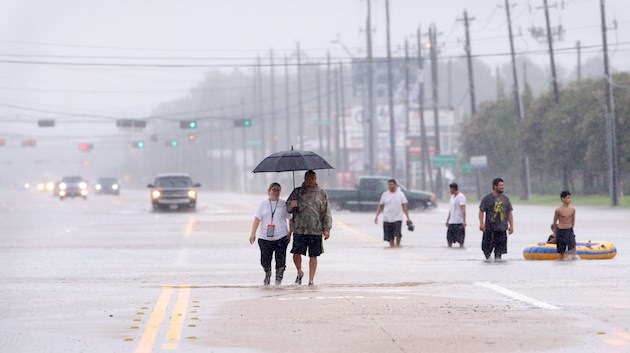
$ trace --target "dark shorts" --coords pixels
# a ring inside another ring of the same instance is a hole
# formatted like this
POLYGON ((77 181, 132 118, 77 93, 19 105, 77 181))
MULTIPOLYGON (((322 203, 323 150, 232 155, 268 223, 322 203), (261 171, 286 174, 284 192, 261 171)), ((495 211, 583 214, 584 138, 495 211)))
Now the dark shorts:
POLYGON ((507 254, 507 231, 484 231, 482 239, 482 250, 487 257, 494 251, 495 255, 507 254))
POLYGON ((463 244, 465 239, 465 228, 463 224, 450 224, 448 225, 447 236, 447 241, 449 244, 454 243, 458 243, 463 244))
POLYGON ((394 222, 383 222, 384 241, 389 241, 389 242, 393 241, 395 237, 402 237, 401 228, 402 230, 402 221, 396 221, 394 222))
POLYGON ((567 229, 558 229, 557 232, 556 242, 557 248, 557 252, 561 254, 565 253, 567 250, 571 250, 575 248, 576 244, 575 240, 575 236, 572 228, 567 229))
POLYGON ((294 254, 300 254, 306 256, 308 250, 308 257, 315 257, 319 256, 324 252, 323 241, 323 235, 295 234, 294 232, 293 239, 293 244, 292 248, 290 252, 294 254))

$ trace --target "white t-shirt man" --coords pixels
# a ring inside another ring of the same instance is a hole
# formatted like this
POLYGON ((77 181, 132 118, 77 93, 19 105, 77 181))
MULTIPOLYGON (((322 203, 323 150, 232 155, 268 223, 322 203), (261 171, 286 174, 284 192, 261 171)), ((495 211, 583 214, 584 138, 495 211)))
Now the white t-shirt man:
POLYGON ((387 222, 390 223, 403 220, 403 214, 404 216, 402 205, 409 203, 404 193, 397 188, 395 192, 392 192, 388 190, 382 194, 380 199, 379 204, 384 205, 383 212, 383 222, 387 222))
POLYGON ((291 219, 292 215, 286 211, 286 201, 281 199, 274 201, 267 199, 260 203, 258 208, 254 216, 261 221, 258 231, 258 239, 271 241, 278 240, 286 236, 288 232, 287 220, 291 219), (267 236, 268 224, 275 224, 273 237, 267 236))
POLYGON ((464 219, 461 206, 466 206, 466 198, 464 194, 458 191, 457 195, 451 195, 450 202, 450 217, 448 223, 451 224, 464 224, 464 219))

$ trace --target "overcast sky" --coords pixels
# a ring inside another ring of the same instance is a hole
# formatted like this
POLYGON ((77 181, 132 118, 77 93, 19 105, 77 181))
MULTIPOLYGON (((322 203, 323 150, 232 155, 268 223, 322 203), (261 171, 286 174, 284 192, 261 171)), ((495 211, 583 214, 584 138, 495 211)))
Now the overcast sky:
MULTIPOLYGON (((272 48, 278 60, 293 53, 298 41, 306 56, 315 60, 329 53, 337 59, 347 59, 348 55, 365 56, 365 22, 367 11, 367 0, 176 0, 0 0, 0 119, 85 115, 140 118, 149 115, 159 103, 185 96, 188 89, 198 84, 209 69, 233 71, 235 66, 246 72, 257 56, 268 57, 272 48)), ((434 22, 440 32, 441 56, 463 55, 464 25, 459 21, 466 7, 471 18, 472 53, 494 66, 509 63, 505 0, 390 0, 394 54, 399 54, 406 38, 415 45, 415 35, 419 25, 424 31, 434 22)), ((600 0, 549 0, 551 27, 562 25, 565 31, 562 41, 556 41, 557 62, 572 70, 577 66, 576 41, 580 40, 583 47, 582 61, 601 53, 600 0)), ((542 0, 511 0, 516 51, 529 53, 536 62, 547 65, 546 44, 533 38, 527 29, 546 26, 542 0)), ((618 70, 630 70, 630 0, 606 0, 611 59, 618 70)), ((385 0, 372 0, 375 55, 385 55, 385 0)))

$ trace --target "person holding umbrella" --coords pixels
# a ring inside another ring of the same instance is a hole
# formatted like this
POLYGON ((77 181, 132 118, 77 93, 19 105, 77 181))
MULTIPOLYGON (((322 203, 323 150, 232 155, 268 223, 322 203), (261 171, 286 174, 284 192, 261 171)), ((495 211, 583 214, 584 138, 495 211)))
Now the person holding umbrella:
POLYGON ((264 285, 270 285, 272 259, 275 253, 276 274, 275 279, 276 286, 281 284, 286 266, 286 251, 290 241, 291 233, 287 226, 287 222, 291 217, 286 208, 286 201, 280 199, 281 185, 276 182, 272 182, 267 189, 269 197, 261 202, 255 214, 250 236, 249 240, 252 245, 256 239, 256 233, 258 230, 258 243, 261 253, 260 262, 265 272, 264 285))
POLYGON ((308 251, 309 261, 309 280, 308 285, 313 287, 315 274, 317 269, 318 257, 324 252, 323 241, 329 238, 332 225, 332 219, 326 192, 317 185, 316 173, 312 170, 308 170, 304 176, 304 181, 301 187, 295 188, 287 200, 287 211, 293 215, 293 217, 290 222, 293 233, 293 245, 291 251, 297 271, 296 284, 301 284, 304 273, 302 270, 302 256, 306 256, 308 251))

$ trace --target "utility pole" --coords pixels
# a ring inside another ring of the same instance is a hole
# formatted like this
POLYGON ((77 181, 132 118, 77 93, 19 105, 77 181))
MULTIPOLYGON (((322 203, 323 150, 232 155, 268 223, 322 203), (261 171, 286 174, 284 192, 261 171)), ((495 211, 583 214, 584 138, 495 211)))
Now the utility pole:
POLYGON ((614 108, 614 101, 612 79, 609 69, 609 61, 607 43, 607 28, 605 14, 605 0, 600 0, 601 16, 602 35, 604 59, 604 78, 606 82, 606 121, 608 166, 609 178, 609 192, 611 200, 611 206, 618 207, 618 175, 619 171, 618 166, 617 143, 616 138, 616 120, 614 108))
POLYGON ((317 101, 318 131, 319 153, 323 155, 324 150, 323 143, 323 133, 322 131, 323 127, 322 114, 321 89, 320 68, 321 67, 317 66, 316 71, 316 83, 317 101))
MULTIPOLYGON (((520 121, 524 120, 524 115, 523 110, 522 99, 519 88, 517 70, 513 39, 512 26, 510 12, 510 7, 509 0, 505 0, 505 4, 508 24, 508 32, 510 41, 511 59, 512 63, 513 79, 514 83, 513 88, 514 99, 517 113, 517 117, 520 121)), ((530 183, 529 168, 528 155, 526 150, 523 151, 521 177, 523 191, 522 189, 521 200, 529 200, 530 196, 530 183)))
POLYGON ((296 52, 297 60, 298 95, 297 93, 298 98, 299 126, 299 131, 298 136, 300 140, 300 150, 304 150, 304 141, 305 137, 304 132, 304 119, 303 112, 302 89, 302 74, 301 59, 300 42, 296 42, 297 46, 296 52))
POLYGON ((259 131, 260 145, 259 152, 261 155, 261 159, 267 156, 266 149, 266 141, 267 137, 265 131, 265 124, 266 126, 264 110, 263 87, 263 80, 261 59, 260 56, 257 59, 257 68, 258 78, 257 82, 258 96, 259 122, 261 126, 259 131))
MULTIPOLYGON (((340 138, 339 140, 340 132, 340 107, 339 100, 338 81, 339 79, 338 74, 338 70, 333 68, 334 86, 334 123, 333 136, 335 155, 335 162, 337 166, 341 166, 341 159, 340 138)), ((335 184, 336 186, 336 179, 335 184)))
POLYGON ((582 77, 581 70, 581 43, 579 40, 576 42, 577 58, 577 80, 578 82, 581 81, 581 75, 582 77))
POLYGON ((329 52, 327 56, 326 69, 326 112, 327 116, 326 125, 326 157, 331 159, 332 155, 331 133, 332 117, 332 109, 331 105, 332 101, 332 77, 331 58, 329 52))
MULTIPOLYGON (((544 0, 544 5, 546 22, 547 32, 547 39, 549 51, 552 79, 554 98, 555 103, 558 104, 560 99, 560 95, 557 77, 554 57, 553 44, 553 38, 550 23, 548 5, 548 0, 544 0)), ((565 188, 569 185, 565 185, 564 184, 565 188)))
MULTIPOLYGON (((557 107, 560 102, 560 94, 556 71, 554 56, 553 43, 553 35, 550 23, 549 14, 548 0, 543 0, 545 13, 546 27, 546 34, 549 51, 550 62, 552 78, 552 83, 554 102, 557 107)), ((561 167, 562 179, 563 187, 565 190, 569 188, 569 174, 566 160, 561 167)))
POLYGON ((347 141, 345 113, 346 109, 345 104, 345 83, 343 66, 341 62, 339 62, 339 68, 340 86, 339 90, 340 94, 341 115, 343 119, 341 127, 342 129, 342 138, 343 152, 343 163, 341 167, 343 171, 348 171, 348 158, 347 141))
POLYGON ((407 187, 414 188, 411 182, 412 180, 410 164, 409 148, 410 142, 409 138, 410 132, 410 88, 409 65, 409 49, 408 40, 405 40, 405 47, 404 70, 404 87, 405 97, 404 101, 405 111, 405 128, 404 149, 405 157, 404 161, 406 182, 407 187))
POLYGON ((292 134, 291 133, 291 129, 290 124, 291 126, 290 102, 290 85, 289 66, 288 59, 286 55, 285 56, 285 97, 284 96, 285 102, 286 130, 286 144, 285 148, 288 149, 292 144, 291 138, 292 134))
POLYGON ((390 158, 391 174, 392 178, 396 178, 396 132, 394 110, 393 83, 392 61, 391 50, 390 25, 389 0, 386 0, 386 22, 387 56, 388 78, 388 97, 390 132, 390 158))
POLYGON ((277 139, 276 122, 275 97, 275 84, 274 59, 273 48, 270 51, 270 105, 270 109, 271 131, 271 153, 275 153, 277 151, 276 140, 277 139))
POLYGON ((417 36, 418 62, 419 90, 418 91, 418 102, 420 130, 421 158, 421 180, 422 190, 427 190, 426 179, 429 178, 429 190, 433 190, 433 179, 430 167, 429 160, 430 156, 426 131, 426 127, 424 113, 425 87, 425 83, 424 60, 422 54, 421 29, 418 27, 417 36))
POLYGON ((471 116, 474 118, 476 115, 476 101, 475 90, 474 77, 472 57, 469 28, 471 20, 472 21, 476 18, 469 18, 466 10, 465 9, 463 19, 458 19, 458 21, 463 21, 465 28, 465 50, 467 58, 468 73, 469 79, 469 92, 471 108, 471 116))
MULTIPOLYGON (((247 168, 247 141, 246 130, 249 130, 243 128, 242 131, 242 140, 243 162, 243 191, 246 192, 248 191, 247 184, 247 177, 248 173, 246 172, 247 168)), ((241 97, 241 116, 245 117, 245 99, 241 97)))
POLYGON ((367 78, 368 100, 368 114, 369 134, 368 157, 369 155, 368 164, 368 170, 370 175, 375 175, 375 166, 376 162, 375 153, 376 144, 375 141, 376 135, 375 124, 374 84, 372 44, 371 31, 372 31, 371 24, 371 0, 367 0, 368 11, 367 12, 366 38, 367 42, 367 78))
MULTIPOLYGON (((435 155, 441 154, 440 141, 439 116, 438 74, 437 49, 437 37, 435 24, 432 24, 429 30, 430 44, 431 42, 430 51, 431 61, 432 83, 432 100, 434 120, 435 138, 435 155)), ((437 168, 435 187, 434 192, 437 199, 442 199, 442 178, 441 167, 437 168)))

